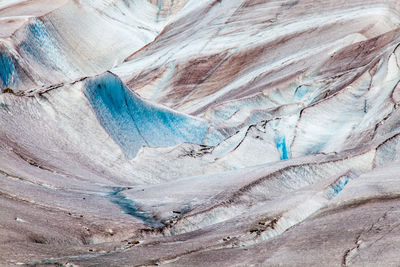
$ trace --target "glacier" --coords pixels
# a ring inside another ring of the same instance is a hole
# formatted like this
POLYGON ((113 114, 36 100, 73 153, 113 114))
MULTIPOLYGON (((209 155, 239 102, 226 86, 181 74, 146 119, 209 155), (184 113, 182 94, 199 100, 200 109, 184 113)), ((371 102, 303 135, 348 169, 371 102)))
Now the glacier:
POLYGON ((352 1, 274 0, 3 0, 0 7, 0 266, 374 266, 398 266, 400 189, 400 0, 356 0, 352 1))

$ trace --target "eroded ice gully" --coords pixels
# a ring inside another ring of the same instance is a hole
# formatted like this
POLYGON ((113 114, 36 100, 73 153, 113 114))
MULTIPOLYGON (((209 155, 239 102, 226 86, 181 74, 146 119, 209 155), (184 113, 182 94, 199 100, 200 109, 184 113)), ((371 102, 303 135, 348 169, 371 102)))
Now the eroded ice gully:
POLYGON ((80 1, 64 0, 3 0, 0 4, 0 198, 0 265, 135 266, 139 265, 206 266, 282 265, 287 266, 398 266, 400 173, 400 64, 400 2, 395 0, 332 1, 196 0, 113 0, 80 1))

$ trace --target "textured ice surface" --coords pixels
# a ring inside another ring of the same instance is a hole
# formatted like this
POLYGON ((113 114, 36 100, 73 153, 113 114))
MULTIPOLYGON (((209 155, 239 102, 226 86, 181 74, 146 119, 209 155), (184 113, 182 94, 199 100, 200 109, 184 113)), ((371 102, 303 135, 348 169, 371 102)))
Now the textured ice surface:
POLYGON ((2 0, 0 7, 0 265, 117 266, 399 266, 400 156, 400 8, 398 0, 313 1, 219 0, 102 0, 84 1, 62 0, 2 0))
POLYGON ((134 157, 142 146, 156 147, 171 146, 186 142, 197 144, 203 144, 210 125, 207 121, 177 113, 169 109, 155 106, 150 104, 139 98, 136 94, 132 92, 116 77, 110 73, 91 79, 88 79, 85 83, 85 94, 92 106, 100 123, 114 140, 130 158, 134 157))

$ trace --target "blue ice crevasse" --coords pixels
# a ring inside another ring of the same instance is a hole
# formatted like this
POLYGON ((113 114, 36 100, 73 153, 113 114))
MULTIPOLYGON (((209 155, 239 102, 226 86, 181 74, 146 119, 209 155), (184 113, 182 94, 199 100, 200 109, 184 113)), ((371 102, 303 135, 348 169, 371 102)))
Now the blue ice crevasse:
POLYGON ((198 144, 205 144, 206 136, 210 128, 208 121, 182 114, 161 106, 157 106, 142 99, 126 87, 117 76, 107 71, 106 73, 86 80, 84 92, 92 107, 99 121, 103 127, 124 152, 128 158, 134 158, 142 146, 155 147, 160 147, 171 146, 186 142, 198 144))
POLYGON ((348 183, 350 179, 350 177, 348 176, 343 176, 336 182, 332 185, 331 186, 331 192, 329 194, 329 198, 332 198, 340 193, 348 183))
POLYGON ((276 139, 276 145, 278 150, 280 154, 280 159, 282 160, 289 159, 290 155, 289 151, 288 151, 286 142, 286 138, 282 136, 278 136, 276 139))
POLYGON ((339 180, 336 184, 332 186, 333 191, 335 195, 342 191, 343 189, 347 184, 349 180, 347 176, 343 179, 339 180))
POLYGON ((139 211, 138 207, 136 206, 134 201, 128 198, 121 193, 126 190, 126 188, 120 187, 116 187, 112 188, 113 191, 108 194, 108 196, 114 204, 118 205, 122 211, 127 214, 136 218, 140 220, 144 223, 153 227, 160 227, 164 226, 163 224, 152 217, 148 215, 144 212, 139 211))
POLYGON ((296 87, 293 98, 294 103, 295 102, 303 100, 304 97, 312 92, 316 90, 316 87, 308 85, 301 85, 297 87, 296 87))
POLYGON ((15 71, 15 67, 14 63, 12 59, 8 54, 4 52, 0 52, 0 86, 3 87, 7 87, 12 85, 14 78, 15 71))

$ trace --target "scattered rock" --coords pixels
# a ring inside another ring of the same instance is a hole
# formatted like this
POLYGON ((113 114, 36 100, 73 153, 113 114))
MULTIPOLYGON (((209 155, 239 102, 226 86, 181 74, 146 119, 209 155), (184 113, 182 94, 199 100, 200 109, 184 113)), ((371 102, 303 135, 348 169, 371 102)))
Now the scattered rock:
POLYGON ((109 235, 113 236, 114 234, 113 230, 112 229, 108 229, 107 232, 109 235))
POLYGON ((14 94, 14 92, 11 88, 5 87, 4 89, 3 87, 2 93, 9 93, 14 94))
POLYGON ((257 227, 253 227, 250 229, 250 233, 255 233, 259 234, 265 231, 269 228, 274 230, 278 222, 278 219, 276 218, 273 219, 268 219, 260 220, 257 227))
POLYGON ((274 219, 267 225, 273 229, 275 229, 276 225, 277 225, 278 219, 274 218, 276 219, 274 219))
POLYGON ((255 227, 253 227, 250 229, 250 233, 254 233, 259 231, 259 229, 255 227))

